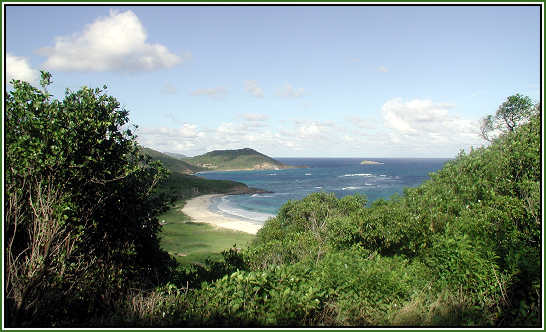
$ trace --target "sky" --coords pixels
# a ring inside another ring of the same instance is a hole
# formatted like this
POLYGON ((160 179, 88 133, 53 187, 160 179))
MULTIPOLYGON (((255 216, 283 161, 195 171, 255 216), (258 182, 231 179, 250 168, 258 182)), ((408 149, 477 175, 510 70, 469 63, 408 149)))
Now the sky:
POLYGON ((38 87, 40 69, 52 73, 53 86, 48 90, 61 100, 67 87, 75 91, 83 86, 108 88, 107 93, 115 97, 129 113, 131 123, 136 124, 139 144, 164 152, 176 152, 192 156, 219 149, 252 148, 274 157, 431 157, 450 158, 465 150, 486 144, 479 136, 479 119, 494 113, 507 97, 519 93, 539 101, 541 81, 541 27, 539 6, 208 6, 118 6, 113 4, 97 6, 5 5, 4 58, 6 69, 5 80, 22 79, 38 87))

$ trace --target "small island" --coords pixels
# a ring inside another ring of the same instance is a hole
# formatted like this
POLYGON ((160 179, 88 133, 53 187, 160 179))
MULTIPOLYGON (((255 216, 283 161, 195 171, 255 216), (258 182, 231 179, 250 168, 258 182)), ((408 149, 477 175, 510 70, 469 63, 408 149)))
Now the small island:
POLYGON ((380 165, 385 164, 381 162, 366 160, 364 160, 359 164, 364 165, 380 165))

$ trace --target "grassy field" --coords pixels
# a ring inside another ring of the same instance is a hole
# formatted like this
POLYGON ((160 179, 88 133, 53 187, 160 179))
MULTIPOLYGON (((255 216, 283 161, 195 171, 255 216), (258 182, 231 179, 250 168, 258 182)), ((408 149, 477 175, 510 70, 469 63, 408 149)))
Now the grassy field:
POLYGON ((234 246, 245 249, 255 236, 247 233, 217 228, 208 224, 191 222, 190 218, 180 211, 186 202, 183 199, 175 203, 174 207, 159 217, 159 220, 166 222, 160 234, 161 243, 161 247, 172 255, 181 263, 202 263, 206 258, 221 259, 221 252, 234 246))

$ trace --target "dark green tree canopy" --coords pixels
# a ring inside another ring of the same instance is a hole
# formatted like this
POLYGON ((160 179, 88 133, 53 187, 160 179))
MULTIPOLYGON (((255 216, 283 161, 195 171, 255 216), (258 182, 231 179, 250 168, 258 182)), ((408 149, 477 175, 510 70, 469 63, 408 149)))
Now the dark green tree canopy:
POLYGON ((6 217, 4 222, 7 274, 6 291, 10 316, 46 314, 48 310, 55 310, 55 306, 48 306, 46 302, 59 296, 87 301, 121 292, 132 285, 145 283, 168 263, 168 255, 160 250, 158 235, 160 227, 156 216, 167 208, 167 200, 156 193, 155 188, 168 174, 161 165, 142 154, 129 121, 127 110, 123 109, 115 98, 106 94, 104 90, 84 87, 77 91, 67 90, 62 100, 54 99, 46 90, 51 81, 50 73, 42 73, 42 91, 22 81, 12 81, 13 89, 5 94, 5 205, 6 217))
POLYGON ((520 94, 515 94, 517 95, 510 96, 500 105, 494 116, 492 115, 488 115, 481 120, 481 137, 489 142, 497 135, 513 131, 518 126, 529 121, 530 117, 538 112, 540 103, 534 104, 529 96, 524 96, 520 94))

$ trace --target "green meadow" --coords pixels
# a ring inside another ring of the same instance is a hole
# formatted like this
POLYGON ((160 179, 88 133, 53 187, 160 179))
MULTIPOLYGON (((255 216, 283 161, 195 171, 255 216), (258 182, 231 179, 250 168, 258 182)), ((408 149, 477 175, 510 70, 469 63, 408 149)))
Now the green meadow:
POLYGON ((246 248, 255 236, 247 233, 219 228, 208 224, 202 223, 192 222, 188 216, 181 212, 181 210, 185 204, 185 200, 178 200, 170 210, 159 216, 159 220, 164 223, 160 235, 161 247, 176 259, 180 263, 185 264, 204 263, 207 258, 219 261, 222 257, 221 253, 224 251, 234 247, 239 248, 246 248))

